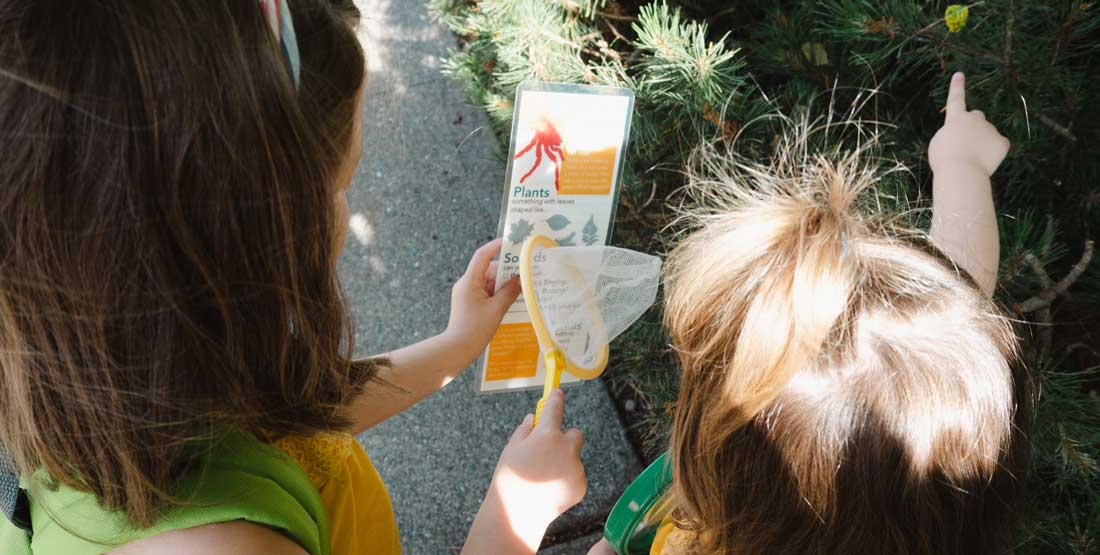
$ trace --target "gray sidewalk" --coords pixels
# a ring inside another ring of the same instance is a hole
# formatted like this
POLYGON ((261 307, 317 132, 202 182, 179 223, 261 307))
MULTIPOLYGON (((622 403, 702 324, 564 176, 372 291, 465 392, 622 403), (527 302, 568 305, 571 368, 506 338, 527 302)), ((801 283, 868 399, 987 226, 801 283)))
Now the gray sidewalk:
MULTIPOLYGON (((417 341, 444 330, 448 316, 450 290, 475 248, 495 236, 504 176, 497 145, 481 108, 467 104, 459 85, 440 73, 440 60, 455 41, 450 32, 428 17, 424 2, 404 0, 356 0, 364 14, 362 37, 369 65, 365 118, 365 153, 350 196, 352 230, 339 268, 357 323, 357 350, 362 354, 379 352, 417 341)), ((520 392, 477 397, 472 370, 424 402, 359 437, 391 491, 405 552, 413 555, 457 552, 475 515, 498 456, 511 431, 534 406, 538 395, 520 392)), ((593 529, 640 468, 602 381, 597 381, 566 389, 566 425, 580 427, 587 437, 583 457, 590 481, 586 501, 555 523, 551 531, 566 539, 593 529)), ((555 553, 584 552, 576 543, 555 553)))

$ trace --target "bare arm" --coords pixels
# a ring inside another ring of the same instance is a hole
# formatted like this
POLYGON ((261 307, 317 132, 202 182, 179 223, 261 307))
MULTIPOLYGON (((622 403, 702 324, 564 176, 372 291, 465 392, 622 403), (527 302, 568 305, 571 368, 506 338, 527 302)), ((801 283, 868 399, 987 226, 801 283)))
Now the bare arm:
POLYGON ((412 406, 448 384, 473 362, 480 350, 470 354, 473 346, 461 344, 460 338, 444 333, 387 354, 392 366, 380 372, 380 377, 394 388, 373 384, 357 400, 352 408, 356 434, 372 427, 412 406))
POLYGON ((514 303, 520 292, 518 280, 511 280, 497 291, 495 285, 496 263, 491 260, 500 253, 501 244, 498 239, 481 247, 472 257, 466 272, 455 284, 452 290, 450 319, 446 331, 431 338, 386 354, 392 364, 379 376, 396 388, 375 385, 368 388, 352 406, 353 432, 357 434, 408 408, 448 384, 474 361, 489 343, 506 311, 514 303))
POLYGON ((577 428, 562 432, 564 396, 560 389, 549 397, 537 426, 532 427, 533 415, 529 415, 514 431, 500 458, 487 494, 472 526, 462 551, 462 555, 531 555, 536 552, 550 523, 584 497, 587 487, 586 476, 580 457, 584 436, 577 428))
POLYGON ((933 138, 929 148, 929 159, 933 172, 933 214, 930 235, 934 243, 941 249, 961 268, 970 274, 985 293, 991 297, 995 289, 999 262, 999 236, 992 196, 990 177, 1007 153, 1010 144, 984 117, 981 111, 967 111, 965 100, 965 76, 956 72, 951 81, 944 125, 933 138))

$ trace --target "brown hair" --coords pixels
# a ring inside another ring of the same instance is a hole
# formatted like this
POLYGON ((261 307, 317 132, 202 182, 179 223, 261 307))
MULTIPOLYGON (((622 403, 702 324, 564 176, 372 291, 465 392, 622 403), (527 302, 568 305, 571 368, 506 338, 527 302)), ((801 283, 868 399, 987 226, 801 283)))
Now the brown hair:
POLYGON ((835 553, 991 553, 1011 545, 1011 500, 1020 445, 1022 382, 1015 374, 1017 341, 1006 318, 972 282, 916 232, 870 208, 880 175, 867 159, 869 146, 854 152, 810 153, 810 124, 787 130, 770 163, 760 164, 710 150, 701 154, 706 177, 694 176, 685 220, 693 231, 673 250, 666 268, 666 322, 683 370, 671 441, 677 527, 692 532, 697 552, 711 554, 835 553))
POLYGON ((378 361, 351 363, 352 330, 334 267, 334 177, 349 151, 358 92, 366 75, 362 51, 348 22, 358 16, 351 0, 296 0, 291 4, 302 61, 301 86, 296 90, 283 56, 255 1, 162 0, 155 2, 100 0, 92 2, 0 0, 0 237, 0 441, 24 473, 44 468, 54 480, 94 493, 105 509, 121 509, 140 526, 152 524, 180 474, 195 462, 190 447, 224 429, 241 428, 274 439, 287 434, 308 434, 346 426, 342 408, 377 372, 378 361))

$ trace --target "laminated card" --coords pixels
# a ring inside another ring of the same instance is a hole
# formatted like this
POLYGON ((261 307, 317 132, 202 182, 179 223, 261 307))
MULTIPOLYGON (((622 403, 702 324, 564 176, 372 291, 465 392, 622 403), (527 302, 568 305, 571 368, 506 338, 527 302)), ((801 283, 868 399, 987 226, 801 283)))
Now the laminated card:
MULTIPOLYGON (((525 238, 538 234, 549 236, 563 246, 607 245, 618 200, 620 175, 632 117, 634 98, 630 89, 594 86, 525 82, 517 89, 505 190, 498 234, 504 239, 495 283, 502 285, 519 272, 518 258, 525 238)), ((522 296, 510 309, 479 363, 479 392, 494 392, 541 387, 544 379, 543 359, 522 296)), ((562 377, 562 383, 579 381, 566 372, 562 377)))

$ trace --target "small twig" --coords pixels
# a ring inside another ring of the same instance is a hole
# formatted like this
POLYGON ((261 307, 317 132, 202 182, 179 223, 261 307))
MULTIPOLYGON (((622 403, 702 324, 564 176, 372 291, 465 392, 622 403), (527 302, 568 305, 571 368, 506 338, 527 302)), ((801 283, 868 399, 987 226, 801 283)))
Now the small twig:
POLYGON ((1041 112, 1033 110, 1038 121, 1050 128, 1056 133, 1063 136, 1063 137, 1072 142, 1076 142, 1077 139, 1073 133, 1065 126, 1053 120, 1041 112))
POLYGON ((738 8, 738 6, 734 6, 729 8, 722 10, 708 17, 707 20, 708 24, 712 24, 720 18, 730 13, 735 12, 738 8))
MULTIPOLYGON (((1039 340, 1039 360, 1046 360, 1053 342, 1052 331, 1052 320, 1050 306, 1045 306, 1035 312, 1035 322, 1038 326, 1039 340)), ((1039 261, 1033 254, 1029 252, 1024 257, 1025 262, 1039 278, 1041 288, 1045 291, 1053 287, 1053 283, 1045 269, 1039 261)))
MULTIPOLYGON (((577 42, 572 41, 561 36, 542 29, 541 34, 554 41, 584 52, 596 57, 600 57, 602 53, 588 48, 577 42)), ((598 33, 592 33, 579 37, 581 41, 596 37, 598 33)))
POLYGON ((1053 285, 1053 283, 1045 269, 1034 255, 1030 252, 1025 254, 1024 261, 1039 277, 1041 289, 1045 290, 1050 289, 1053 285))
POLYGON ((596 11, 597 15, 609 19, 623 21, 635 21, 637 18, 634 16, 627 16, 616 14, 609 13, 604 11, 596 11))
POLYGON ((1094 242, 1086 239, 1084 250, 1081 257, 1066 276, 1058 282, 1045 288, 1042 292, 1016 305, 1016 309, 1023 313, 1031 313, 1050 306, 1055 299, 1066 292, 1082 275, 1091 261, 1094 249, 1094 242))
POLYGON ((604 22, 611 31, 615 36, 615 37, 624 42, 629 44, 630 42, 625 36, 621 34, 615 26, 610 21, 605 18, 604 22))
POLYGON ((651 191, 649 196, 646 201, 642 204, 641 209, 647 208, 654 200, 657 189, 657 180, 652 180, 651 191))
POLYGON ((1015 0, 1010 0, 1006 15, 1005 44, 1004 54, 1003 55, 1006 65, 1011 65, 1013 50, 1013 34, 1014 14, 1015 0))
POLYGON ((1100 352, 1094 347, 1083 342, 1076 342, 1069 345, 1065 348, 1065 354, 1067 357, 1072 354, 1079 349, 1083 349, 1095 356, 1100 357, 1100 352))

